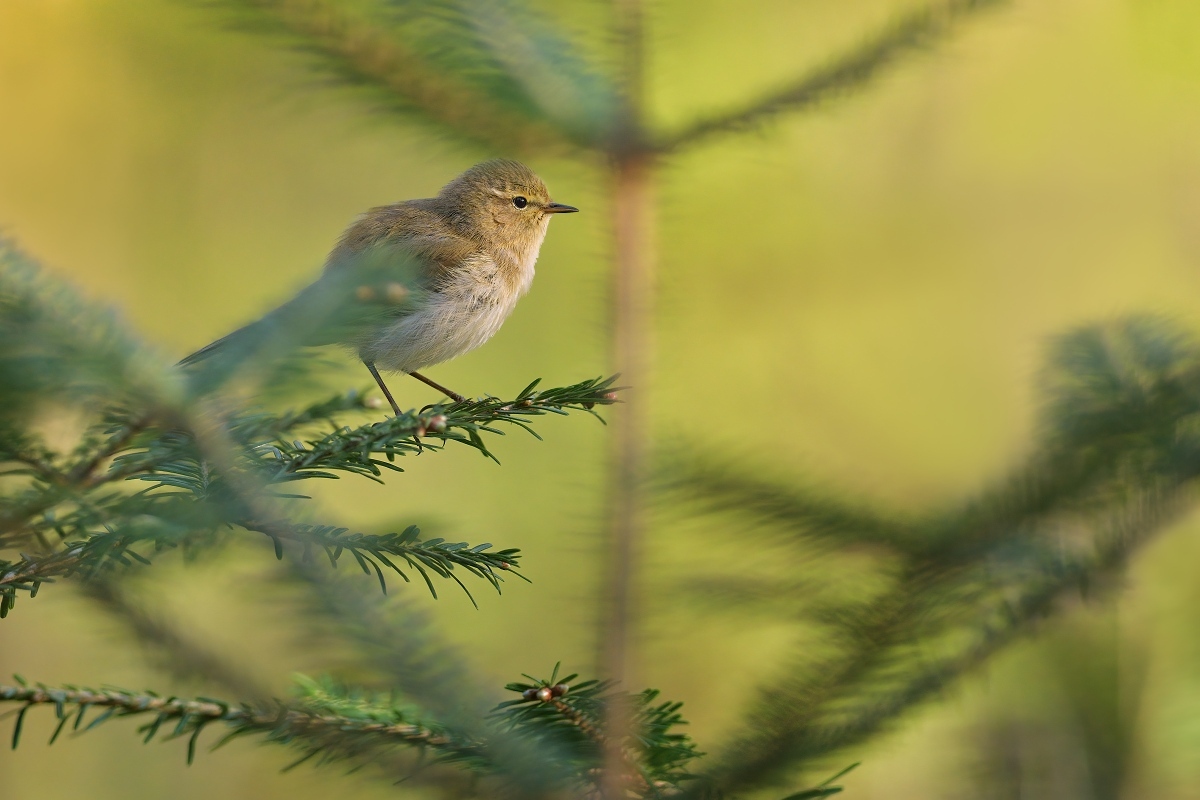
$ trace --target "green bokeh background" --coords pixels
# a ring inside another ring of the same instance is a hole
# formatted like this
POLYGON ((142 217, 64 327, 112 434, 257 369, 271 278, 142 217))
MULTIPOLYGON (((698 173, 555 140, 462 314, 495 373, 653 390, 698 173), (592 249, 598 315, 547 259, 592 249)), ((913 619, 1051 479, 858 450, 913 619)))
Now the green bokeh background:
MULTIPOLYGON (((1021 0, 968 25, 949 43, 910 61, 862 94, 748 135, 712 142, 669 163, 662 174, 655 384, 647 387, 657 439, 726 448, 778 477, 801 473, 915 509, 974 490, 1028 452, 1036 435, 1037 377, 1045 337, 1075 325, 1134 311, 1163 312, 1195 327, 1200 289, 1200 5, 1191 0, 1021 0)), ((365 207, 428 194, 471 163, 504 153, 465 152, 314 76, 301 57, 222 24, 222 15, 188 0, 0 0, 0 230, 91 296, 121 308, 130 323, 174 359, 253 317, 311 278, 340 230, 365 207)), ((1079 605, 862 752, 847 795, 861 800, 957 797, 1200 797, 1200 530, 1193 518, 1164 533, 1139 559, 1113 602, 1079 605), (1119 787, 1080 789, 1105 783, 1084 757, 1088 714, 1107 714, 1134 733, 1119 749, 1130 766, 1119 787), (995 793, 988 759, 1023 752, 1022 794, 995 793)), ((579 416, 540 424, 545 443, 514 434, 496 445, 502 468, 466 450, 413 459, 385 488, 342 480, 317 498, 330 517, 366 530, 396 529, 416 520, 442 535, 524 548, 532 585, 508 584, 503 597, 481 596, 479 611, 452 592, 433 604, 415 586, 397 589, 435 612, 493 685, 560 661, 586 671, 593 660, 603 533, 605 429, 579 416)), ((753 686, 792 645, 794 632, 782 623, 720 615, 698 599, 692 576, 757 566, 753 534, 661 510, 654 514, 643 577, 640 681, 684 702, 696 738, 711 747, 739 716, 753 686)), ((653 4, 650 107, 664 125, 740 102, 829 57, 912 4, 898 0, 767 0, 753 5, 675 0, 653 4)), ((532 293, 492 343, 430 374, 465 393, 513 393, 536 376, 556 385, 607 372, 608 196, 595 164, 529 159, 556 196, 586 212, 554 221, 532 293)), ((278 773, 291 754, 242 741, 185 767, 181 745, 140 745, 118 726, 44 747, 50 716, 30 717, 20 751, 0 750, 0 797, 384 797, 395 790, 331 769, 278 773)), ((296 643, 293 609, 262 586, 270 555, 251 546, 188 566, 167 559, 146 595, 240 657, 281 692, 292 670, 319 671, 329 659, 296 643)), ((18 671, 32 680, 191 690, 151 671, 117 626, 62 589, 23 602, 0 627, 0 675, 18 671)), ((600 4, 536 4, 596 42, 606 11, 600 4)), ((408 406, 436 399, 427 388, 408 380, 394 384, 408 406)), ((348 367, 335 383, 366 386, 367 376, 348 367)))

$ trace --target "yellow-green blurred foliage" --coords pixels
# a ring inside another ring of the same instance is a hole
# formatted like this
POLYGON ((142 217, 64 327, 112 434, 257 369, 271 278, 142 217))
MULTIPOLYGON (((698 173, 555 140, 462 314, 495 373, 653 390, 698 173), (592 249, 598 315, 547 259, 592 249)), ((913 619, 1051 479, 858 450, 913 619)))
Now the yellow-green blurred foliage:
MULTIPOLYGON (((662 182, 654 421, 659 440, 693 439, 750 453, 766 473, 804 473, 913 508, 979 487, 1031 448, 1041 345, 1051 332, 1134 310, 1165 312, 1192 325, 1200 307, 1200 5, 1191 0, 1018 0, 854 97, 754 134, 712 142, 666 165, 662 182)), ((458 150, 313 77, 300 57, 222 25, 222 16, 187 0, 0 0, 0 228, 54 270, 114 306, 170 357, 195 349, 282 299, 313 275, 342 227, 368 206, 429 194, 470 163, 499 154, 458 150)), ((1141 556, 1114 604, 1074 610, 863 753, 865 765, 847 780, 850 798, 1199 796, 1200 792, 1200 592, 1200 535, 1194 520, 1169 531, 1141 556), (1107 712, 1126 774, 1121 794, 1081 756, 1090 715, 1107 712)), ((318 499, 341 522, 380 531, 419 521, 443 535, 524 548, 532 584, 509 583, 502 597, 482 596, 480 611, 452 592, 430 605, 495 685, 554 664, 586 670, 593 659, 607 433, 578 416, 540 424, 545 443, 513 434, 496 445, 502 468, 466 450, 413 459, 385 488, 344 480, 318 499), (449 482, 469 486, 470 502, 448 502, 449 482)), ((664 124, 737 102, 823 61, 912 4, 901 0, 775 0, 753 4, 672 1, 653 4, 650 107, 664 124)), ((493 343, 430 374, 468 394, 515 392, 535 376, 555 385, 606 372, 607 198, 594 165, 532 159, 557 198, 586 212, 553 224, 533 291, 493 343)), ((719 530, 659 513, 646 546, 640 681, 682 701, 702 747, 715 743, 791 638, 784 626, 715 616, 680 589, 687 574, 713 571, 719 530)), ((239 742, 186 768, 179 745, 141 745, 118 725, 45 748, 49 716, 31 715, 22 749, 0 752, 0 797, 382 797, 395 791, 330 769, 277 773, 292 755, 239 742)), ((158 601, 284 691, 290 670, 320 671, 323 656, 296 647, 286 607, 255 586, 270 560, 257 548, 188 566, 163 562, 175 579, 147 584, 158 601)), ((16 671, 34 680, 170 688, 118 629, 65 590, 26 600, 0 627, 0 676, 16 671)), ((539 4, 588 36, 598 37, 604 8, 539 4)), ((413 380, 394 382, 407 406, 435 399, 413 380)), ((366 386, 367 373, 348 369, 339 382, 366 386)))

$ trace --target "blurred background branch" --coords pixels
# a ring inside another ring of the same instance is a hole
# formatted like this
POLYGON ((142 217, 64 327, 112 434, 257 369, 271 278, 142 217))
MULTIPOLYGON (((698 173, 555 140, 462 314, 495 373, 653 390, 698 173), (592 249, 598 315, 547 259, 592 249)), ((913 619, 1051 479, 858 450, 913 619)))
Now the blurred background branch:
POLYGON ((890 68, 895 68, 904 56, 924 50, 948 36, 963 19, 1002 4, 1006 0, 954 0, 917 9, 815 71, 738 109, 710 116, 704 116, 675 132, 663 134, 655 149, 665 154, 685 149, 714 136, 755 130, 780 114, 806 111, 818 105, 862 89, 890 68))

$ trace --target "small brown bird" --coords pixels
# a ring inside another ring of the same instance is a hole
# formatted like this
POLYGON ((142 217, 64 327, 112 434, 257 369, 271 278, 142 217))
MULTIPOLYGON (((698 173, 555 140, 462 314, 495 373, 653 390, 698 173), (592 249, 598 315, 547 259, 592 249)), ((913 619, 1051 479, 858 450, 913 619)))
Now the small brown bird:
MULTIPOLYGON (((465 398, 420 374, 417 370, 451 359, 480 346, 494 335, 530 287, 538 254, 552 214, 578 212, 577 208, 552 201, 543 182, 527 167, 515 161, 495 160, 476 165, 452 180, 433 198, 411 200, 373 208, 356 220, 344 233, 326 260, 324 276, 300 295, 319 289, 328 278, 345 276, 344 270, 359 270, 370 255, 394 247, 415 265, 414 287, 391 284, 392 299, 403 308, 339 342, 354 349, 374 377, 396 414, 401 413, 378 369, 405 372, 460 402, 465 398)), ((190 355, 179 363, 190 364, 206 358, 285 311, 287 305, 190 355)), ((361 300, 369 300, 376 290, 363 285, 361 300)))

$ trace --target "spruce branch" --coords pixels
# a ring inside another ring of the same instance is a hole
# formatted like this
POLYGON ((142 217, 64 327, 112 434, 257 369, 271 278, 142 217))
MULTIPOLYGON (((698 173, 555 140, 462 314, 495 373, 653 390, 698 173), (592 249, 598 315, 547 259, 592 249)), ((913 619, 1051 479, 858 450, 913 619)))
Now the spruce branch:
POLYGON ((256 734, 264 736, 268 742, 291 745, 332 760, 366 756, 383 748, 399 746, 427 748, 466 759, 475 755, 470 745, 460 744, 436 729, 407 718, 406 710, 364 702, 353 708, 344 703, 337 706, 315 694, 291 704, 277 703, 257 707, 202 698, 192 700, 119 690, 19 685, 0 685, 0 702, 22 704, 14 726, 12 747, 19 745, 25 714, 35 706, 52 706, 58 723, 50 742, 55 741, 70 721, 74 730, 79 730, 87 712, 94 708, 102 711, 82 730, 89 731, 112 719, 136 717, 149 720, 138 729, 147 743, 163 730, 165 739, 187 738, 187 761, 193 763, 200 734, 211 724, 218 723, 227 730, 217 747, 235 737, 256 734))
MULTIPOLYGON (((320 436, 288 441, 287 436, 317 420, 333 423, 338 413, 364 407, 363 395, 353 392, 324 401, 297 412, 274 416, 260 411, 229 420, 229 438, 244 451, 236 466, 250 471, 265 486, 315 478, 336 478, 339 471, 379 481, 385 470, 401 472, 394 460, 405 455, 440 450, 448 441, 466 445, 497 461, 486 445, 481 434, 504 435, 498 425, 514 425, 539 438, 528 418, 550 414, 565 414, 572 410, 592 411, 595 406, 616 403, 615 377, 592 379, 568 386, 538 391, 536 380, 511 400, 490 397, 418 410, 352 428, 344 425, 320 436)), ((155 483, 154 489, 177 488, 197 496, 208 496, 221 478, 194 449, 187 432, 171 430, 114 460, 114 468, 135 479, 155 483)))
MULTIPOLYGON (((394 693, 345 686, 333 680, 296 676, 296 696, 288 702, 233 703, 209 698, 188 699, 122 690, 30 685, 18 677, 16 685, 0 685, 0 702, 18 706, 11 746, 19 745, 27 712, 38 706, 51 706, 58 721, 51 743, 71 724, 73 730, 89 731, 115 718, 139 718, 146 721, 137 729, 147 743, 162 731, 165 739, 187 738, 187 762, 192 764, 201 733, 213 723, 225 728, 225 735, 212 746, 212 750, 239 736, 261 735, 270 743, 289 745, 303 753, 298 763, 317 757, 317 764, 349 759, 358 762, 377 761, 382 753, 398 747, 429 750, 433 764, 449 765, 523 786, 525 797, 555 796, 567 783, 595 790, 603 733, 600 729, 602 704, 612 698, 609 686, 588 680, 571 687, 566 683, 573 675, 557 679, 557 667, 551 680, 507 687, 522 694, 521 699, 496 706, 490 723, 469 736, 432 719, 420 706, 398 702, 394 693), (555 761, 572 751, 567 772, 555 761), (541 778, 530 782, 523 770, 534 770, 541 778), (92 708, 101 712, 82 728, 92 708), (592 743, 586 751, 578 748, 580 740, 592 743)), ((682 784, 695 779, 684 767, 701 754, 678 727, 685 724, 677 703, 657 702, 658 691, 648 690, 635 696, 634 736, 626 745, 630 769, 635 773, 635 797, 655 798, 677 794, 682 784)))
POLYGON ((223 513, 212 503, 194 502, 172 495, 157 497, 144 495, 131 498, 117 496, 116 502, 103 509, 91 507, 77 513, 48 521, 58 527, 81 531, 99 523, 102 529, 42 554, 24 554, 14 561, 0 559, 0 619, 11 610, 19 591, 35 595, 42 584, 77 575, 88 580, 119 567, 150 564, 154 555, 168 549, 208 546, 219 540, 218 529, 232 523, 266 535, 273 540, 277 557, 284 558, 284 541, 299 544, 305 557, 315 549, 322 550, 334 566, 347 552, 365 573, 374 573, 386 593, 385 568, 410 583, 410 571, 419 574, 435 598, 434 576, 453 581, 475 603, 473 595, 455 570, 481 578, 498 591, 506 573, 525 579, 516 569, 520 559, 519 549, 492 550, 490 544, 473 545, 441 539, 420 540, 420 530, 412 525, 402 533, 376 534, 353 533, 341 527, 236 518, 223 513))
POLYGON ((909 14, 862 44, 813 72, 743 107, 700 119, 681 130, 664 135, 655 147, 661 153, 678 152, 719 135, 756 129, 778 115, 806 110, 864 87, 901 61, 904 56, 927 48, 950 34, 964 19, 999 5, 1003 0, 951 0, 909 14))
MULTIPOLYGON (((51 518, 43 524, 74 529, 96 525, 100 529, 79 540, 69 541, 45 553, 21 554, 17 560, 0 560, 0 619, 12 609, 18 592, 27 592, 34 597, 42 585, 63 578, 78 576, 85 579, 115 568, 149 564, 156 553, 169 549, 210 545, 216 531, 212 523, 202 523, 200 515, 177 514, 163 504, 156 504, 155 513, 136 513, 128 507, 119 511, 88 507, 60 519, 51 518)), ((144 505, 136 502, 130 506, 139 507, 144 505)))
POLYGON ((273 483, 312 478, 332 478, 337 470, 378 481, 384 470, 403 471, 393 463, 396 457, 436 449, 448 442, 464 444, 497 461, 484 442, 481 433, 504 435, 495 425, 512 424, 539 438, 527 418, 549 413, 564 414, 571 409, 591 411, 594 406, 616 402, 616 395, 610 388, 616 376, 606 379, 593 379, 566 387, 536 391, 536 380, 510 401, 491 397, 409 412, 381 421, 335 431, 308 442, 279 440, 255 444, 266 480, 273 483))
POLYGON ((600 774, 606 752, 615 745, 619 751, 626 785, 638 797, 674 796, 686 784, 698 778, 687 770, 688 763, 703 755, 692 740, 676 729, 687 724, 679 712, 682 703, 657 701, 660 692, 652 689, 633 695, 619 695, 631 707, 630 724, 620 743, 613 742, 605 728, 606 706, 619 698, 612 683, 590 680, 574 683, 577 673, 560 677, 557 664, 547 680, 525 675, 529 682, 510 683, 505 688, 520 695, 519 699, 503 702, 494 709, 493 715, 504 729, 537 743, 553 742, 564 748, 564 755, 572 760, 578 774, 587 779, 584 785, 586 796, 598 796, 600 774))
POLYGON ((475 605, 474 597, 454 572, 456 567, 485 580, 499 592, 503 577, 499 572, 506 572, 526 580, 515 568, 521 558, 519 549, 492 551, 490 542, 473 546, 465 542, 448 542, 440 538, 420 540, 420 528, 411 525, 401 533, 375 534, 352 533, 343 527, 248 520, 239 520, 240 527, 266 534, 275 544, 277 557, 282 559, 284 555, 283 541, 300 543, 307 561, 315 547, 322 550, 334 568, 345 553, 349 553, 365 574, 375 574, 385 595, 387 590, 383 569, 391 570, 408 583, 412 580, 402 567, 390 559, 395 558, 420 575, 433 597, 437 598, 437 591, 429 573, 454 581, 475 605))

